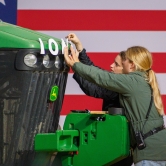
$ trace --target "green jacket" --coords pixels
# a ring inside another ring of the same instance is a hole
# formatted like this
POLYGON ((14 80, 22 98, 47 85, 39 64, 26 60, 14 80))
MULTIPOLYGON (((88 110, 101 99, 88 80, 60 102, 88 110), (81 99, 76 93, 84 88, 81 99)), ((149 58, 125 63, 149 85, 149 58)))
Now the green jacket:
MULTIPOLYGON (((145 81, 144 74, 146 73, 140 71, 132 72, 129 74, 116 74, 101 70, 96 67, 92 66, 88 66, 78 62, 73 65, 73 70, 81 76, 86 79, 101 86, 116 92, 120 93, 120 102, 123 107, 125 106, 127 110, 127 117, 129 121, 133 123, 135 130, 139 130, 142 131, 143 123, 144 125, 146 115, 150 104, 151 96, 151 90, 149 84, 145 81), (122 100, 123 97, 123 102, 122 100)), ((142 160, 150 160, 161 161, 166 160, 166 131, 165 129, 153 135, 146 138, 145 140, 146 148, 142 150, 135 148, 133 156, 134 158, 134 164, 142 160)), ((149 117, 144 127, 143 133, 147 133, 154 128, 161 126, 164 124, 163 116, 160 116, 153 102, 152 105, 149 117)), ((133 144, 135 140, 131 132, 131 143, 133 144)))

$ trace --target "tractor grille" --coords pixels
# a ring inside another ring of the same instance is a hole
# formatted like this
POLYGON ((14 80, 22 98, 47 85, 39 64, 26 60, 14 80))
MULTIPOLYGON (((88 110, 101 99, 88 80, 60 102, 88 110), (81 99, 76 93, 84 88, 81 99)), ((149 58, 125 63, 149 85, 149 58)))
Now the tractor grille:
POLYGON ((34 136, 38 133, 42 133, 55 132, 58 126, 60 113, 63 101, 64 94, 66 86, 68 72, 44 72, 14 71, 14 73, 8 73, 8 76, 2 74, 0 82, 0 145, 0 164, 4 164, 9 165, 15 160, 19 159, 21 155, 28 151, 33 151, 34 140, 34 136), (48 98, 50 90, 53 85, 59 86, 59 94, 57 100, 53 102, 48 101, 48 98))

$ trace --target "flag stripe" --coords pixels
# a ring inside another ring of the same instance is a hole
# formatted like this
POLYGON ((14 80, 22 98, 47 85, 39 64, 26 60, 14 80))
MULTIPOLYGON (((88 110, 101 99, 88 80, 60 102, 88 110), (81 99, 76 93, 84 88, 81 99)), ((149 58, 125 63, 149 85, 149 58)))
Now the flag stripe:
MULTIPOLYGON (((93 110, 102 110, 102 99, 98 99, 84 95, 65 95, 64 98, 61 114, 61 115, 65 115, 67 114, 72 110, 86 110, 84 109, 93 110)), ((162 95, 162 101, 163 99, 165 114, 166 112, 166 95, 162 95)))
MULTIPOLYGON (((38 31, 57 38, 64 38, 68 33, 73 32, 77 34, 87 51, 91 59, 96 65, 108 70, 110 65, 113 61, 115 56, 121 51, 126 49, 134 45, 138 45, 146 47, 153 55, 153 70, 157 73, 157 77, 162 95, 164 103, 166 103, 166 89, 164 83, 166 79, 166 69, 165 65, 166 59, 166 49, 165 45, 166 41, 166 0, 160 0, 160 4, 157 0, 142 0, 138 1, 128 0, 125 1, 117 0, 92 1, 86 0, 82 1, 72 0, 70 2, 62 1, 54 1, 38 0, 34 1, 30 0, 18 0, 18 18, 17 23, 18 25, 38 31)), ((82 110, 86 108, 92 110, 101 110, 102 100, 86 96, 81 90, 76 82, 72 78, 73 73, 70 71, 67 82, 61 117, 60 123, 63 123, 66 114, 72 109, 80 109, 82 110)))
MULTIPOLYGON (((67 95, 79 95, 83 94, 82 95, 84 94, 77 83, 73 78, 72 76, 74 75, 70 73, 68 76, 68 77, 65 93, 67 95)), ((162 95, 166 95, 165 81, 166 79, 166 73, 157 73, 156 75, 158 82, 160 91, 162 95)))
POLYGON ((166 24, 164 24, 166 21, 166 11, 161 11, 150 10, 146 11, 138 10, 18 10, 18 15, 17 24, 21 26, 29 28, 35 30, 72 30, 105 30, 118 31, 125 30, 134 31, 132 30, 141 31, 147 31, 151 30, 156 31, 162 31, 166 30, 166 24), (126 23, 126 19, 127 21, 129 23, 126 23), (26 22, 25 20, 26 17, 26 22))
POLYGON ((155 0, 141 0, 137 1, 129 0, 121 1, 123 0, 116 0, 92 1, 86 0, 82 1, 76 0, 65 1, 63 0, 59 1, 51 0, 52 1, 40 0, 18 0, 18 9, 41 9, 46 10, 50 9, 63 10, 80 10, 78 9, 85 10, 95 10, 99 9, 104 10, 146 10, 164 10, 166 9, 166 5, 165 0, 160 0, 159 2, 155 0))
POLYGON ((113 31, 40 31, 38 32, 44 33, 51 36, 64 39, 66 35, 67 35, 72 32, 76 33, 85 48, 86 48, 87 52, 107 52, 105 53, 112 52, 118 52, 126 49, 134 45, 138 45, 146 47, 150 52, 166 53, 166 32, 164 31, 113 31))
MULTIPOLYGON (((93 53, 89 52, 91 53, 87 53, 90 58, 94 63, 97 66, 101 67, 101 68, 109 71, 110 70, 110 66, 114 61, 115 57, 118 55, 118 51, 117 53, 108 53, 102 52, 98 53, 98 52, 93 53)), ((152 69, 157 73, 165 73, 166 71, 165 64, 166 66, 166 53, 152 53, 153 59, 153 64, 152 69)), ((70 69, 70 73, 73 73, 72 69, 71 71, 70 69)))
POLYGON ((87 109, 92 110, 102 110, 102 99, 97 99, 93 97, 91 97, 84 95, 65 95, 64 98, 61 114, 61 115, 65 115, 69 113, 72 110, 83 110, 87 109), (69 103, 71 104, 66 104, 69 103))

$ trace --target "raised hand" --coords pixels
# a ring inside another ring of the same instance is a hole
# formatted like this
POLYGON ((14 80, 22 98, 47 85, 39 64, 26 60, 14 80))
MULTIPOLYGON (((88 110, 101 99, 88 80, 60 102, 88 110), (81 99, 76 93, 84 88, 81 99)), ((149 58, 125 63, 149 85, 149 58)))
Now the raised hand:
POLYGON ((75 44, 79 43, 80 41, 76 35, 77 34, 71 33, 66 36, 66 38, 69 38, 67 39, 75 44))
POLYGON ((76 35, 77 34, 71 33, 69 34, 65 37, 69 39, 68 40, 75 44, 77 51, 80 52, 84 49, 83 48, 82 44, 79 39, 76 35))
POLYGON ((78 56, 77 56, 75 51, 71 45, 70 49, 71 51, 71 55, 69 55, 68 51, 68 47, 65 47, 64 50, 64 56, 66 64, 70 67, 71 67, 77 62, 79 62, 78 56))

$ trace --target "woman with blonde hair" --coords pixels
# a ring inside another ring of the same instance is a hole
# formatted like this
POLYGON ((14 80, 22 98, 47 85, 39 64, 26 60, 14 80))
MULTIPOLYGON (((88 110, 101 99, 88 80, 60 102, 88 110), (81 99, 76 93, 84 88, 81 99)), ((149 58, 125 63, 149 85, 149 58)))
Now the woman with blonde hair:
MULTIPOLYGON (((138 47, 132 47, 127 50, 126 53, 127 58, 132 62, 133 61, 136 67, 136 70, 139 71, 145 72, 145 80, 150 84, 153 91, 153 96, 155 105, 160 115, 163 115, 164 113, 162 101, 158 85, 156 77, 154 72, 151 68, 152 64, 152 57, 149 51, 145 48, 138 46, 140 47, 136 46, 138 47), (147 55, 147 59, 146 57, 147 55)), ((125 62, 122 64, 125 65, 125 62)))
POLYGON ((66 62, 75 72, 84 78, 96 84, 119 93, 121 105, 125 108, 126 112, 126 116, 129 122, 130 126, 130 132, 131 144, 134 148, 134 152, 133 156, 134 162, 136 166, 140 166, 144 165, 148 166, 152 165, 157 166, 158 165, 166 166, 166 131, 164 127, 164 122, 163 117, 164 113, 162 101, 155 74, 153 70, 151 69, 152 65, 152 57, 150 53, 146 48, 139 46, 135 46, 127 49, 126 54, 126 60, 123 61, 123 74, 118 74, 107 72, 93 66, 88 66, 83 64, 79 62, 78 58, 75 54, 74 48, 70 48, 72 55, 68 57, 68 48, 66 47, 64 51, 64 54, 66 62))

